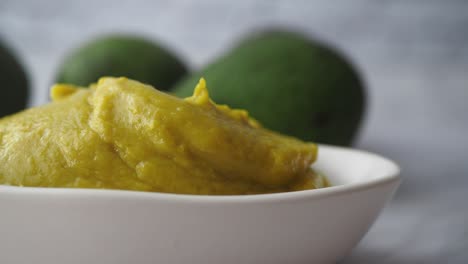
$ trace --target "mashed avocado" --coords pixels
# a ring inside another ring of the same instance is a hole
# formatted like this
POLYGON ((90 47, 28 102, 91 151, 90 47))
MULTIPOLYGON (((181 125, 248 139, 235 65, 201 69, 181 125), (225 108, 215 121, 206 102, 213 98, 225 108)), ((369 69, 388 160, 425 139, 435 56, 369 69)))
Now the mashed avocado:
POLYGON ((204 79, 200 80, 192 97, 181 99, 156 90, 150 86, 124 78, 102 78, 88 89, 62 84, 55 85, 51 90, 52 103, 7 117, 0 120, 0 184, 28 186, 123 189, 132 190, 190 194, 242 194, 279 192, 327 187, 326 179, 314 173, 310 168, 317 155, 317 145, 278 134, 263 128, 243 110, 231 109, 224 105, 216 105, 209 97, 204 79))

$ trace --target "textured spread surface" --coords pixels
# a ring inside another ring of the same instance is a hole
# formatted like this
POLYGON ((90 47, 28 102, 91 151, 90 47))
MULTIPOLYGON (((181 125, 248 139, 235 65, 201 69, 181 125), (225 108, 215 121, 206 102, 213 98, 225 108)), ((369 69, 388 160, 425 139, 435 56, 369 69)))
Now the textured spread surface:
POLYGON ((280 192, 324 187, 327 182, 309 168, 317 157, 317 145, 278 134, 262 128, 259 123, 249 117, 245 110, 231 109, 225 105, 217 105, 210 99, 204 78, 200 80, 192 96, 182 99, 159 91, 150 86, 125 78, 106 77, 87 89, 64 84, 55 85, 51 92, 54 102, 16 114, 0 120, 0 184, 25 186, 120 189, 189 194, 242 194, 280 192))

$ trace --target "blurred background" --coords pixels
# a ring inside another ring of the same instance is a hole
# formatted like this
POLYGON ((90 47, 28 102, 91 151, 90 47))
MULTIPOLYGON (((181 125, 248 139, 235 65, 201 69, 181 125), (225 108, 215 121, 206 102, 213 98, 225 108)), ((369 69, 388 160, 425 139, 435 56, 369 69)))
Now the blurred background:
POLYGON ((141 34, 170 47, 182 57, 193 70, 214 59, 232 45, 237 38, 254 29, 272 25, 280 25, 300 30, 337 47, 351 58, 360 71, 367 86, 368 107, 365 121, 355 147, 376 152, 394 159, 401 165, 404 180, 395 198, 359 245, 343 263, 467 263, 468 259, 468 160, 467 154, 468 106, 468 1, 407 0, 385 1, 358 0, 346 1, 305 0, 301 1, 276 0, 228 1, 205 0, 139 1, 70 1, 50 0, 36 1, 0 0, 0 37, 13 48, 26 68, 32 87, 30 105, 39 105, 48 101, 48 89, 53 82, 61 60, 73 48, 99 34, 113 32, 128 32, 141 34))

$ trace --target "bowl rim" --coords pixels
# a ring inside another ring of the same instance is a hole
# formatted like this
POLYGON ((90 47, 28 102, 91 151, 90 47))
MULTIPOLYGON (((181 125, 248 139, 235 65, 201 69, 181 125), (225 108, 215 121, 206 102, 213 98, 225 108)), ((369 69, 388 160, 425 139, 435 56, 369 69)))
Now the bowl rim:
POLYGON ((393 183, 399 184, 401 180, 400 172, 401 170, 397 163, 380 155, 368 151, 357 149, 330 145, 322 144, 318 144, 319 148, 324 148, 336 151, 341 151, 363 155, 368 158, 375 159, 387 164, 388 169, 376 178, 358 182, 333 186, 325 188, 287 192, 260 194, 234 195, 211 195, 179 194, 125 190, 103 189, 80 188, 42 187, 25 187, 6 185, 0 185, 0 193, 55 195, 97 197, 143 199, 153 199, 177 202, 187 202, 194 203, 198 202, 209 203, 215 203, 219 202, 228 203, 263 202, 275 202, 289 200, 314 199, 320 199, 332 196, 340 196, 346 194, 358 192, 393 183))

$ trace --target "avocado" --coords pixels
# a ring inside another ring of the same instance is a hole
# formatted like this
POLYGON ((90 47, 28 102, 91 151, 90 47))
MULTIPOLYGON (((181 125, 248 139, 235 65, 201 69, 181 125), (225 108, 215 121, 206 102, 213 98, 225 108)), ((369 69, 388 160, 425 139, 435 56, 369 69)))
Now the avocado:
POLYGON ((0 117, 12 114, 24 109, 27 104, 29 92, 29 82, 25 70, 11 49, 0 41, 0 83, 2 88, 0 100, 0 117))
POLYGON ((355 137, 363 116, 365 105, 364 87, 359 75, 348 59, 334 49, 299 33, 280 30, 271 30, 258 33, 248 37, 226 54, 200 71, 195 73, 176 84, 172 92, 179 97, 189 96, 200 77, 205 77, 210 88, 210 94, 215 102, 228 105, 232 107, 247 109, 251 115, 258 120, 267 128, 309 141, 338 145, 350 145, 355 137))
POLYGON ((161 90, 167 90, 177 81, 187 73, 187 68, 177 56, 167 49, 141 37, 131 35, 115 34, 110 34, 94 39, 73 51, 66 57, 60 67, 56 80, 59 83, 67 83, 82 86, 86 86, 97 81, 102 76, 128 77, 151 85, 161 90))

